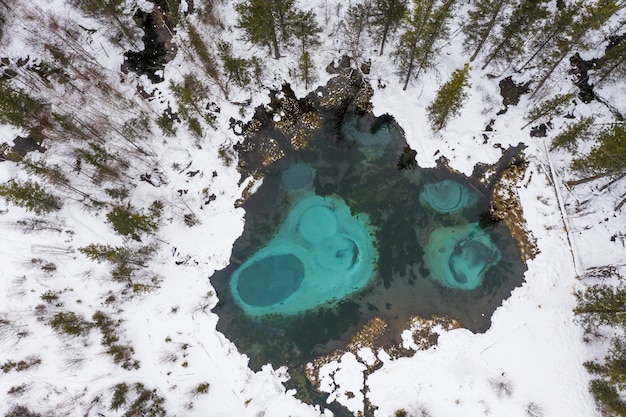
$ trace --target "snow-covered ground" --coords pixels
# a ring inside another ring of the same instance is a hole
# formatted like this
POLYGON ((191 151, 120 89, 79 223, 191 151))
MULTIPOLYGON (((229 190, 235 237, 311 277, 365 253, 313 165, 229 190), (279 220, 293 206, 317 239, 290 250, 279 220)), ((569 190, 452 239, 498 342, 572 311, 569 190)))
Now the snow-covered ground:
MULTIPOLYGON (((243 211, 233 207, 246 184, 238 185, 239 173, 218 154, 218 147, 238 140, 227 128, 229 118, 251 117, 254 106, 268 101, 266 88, 252 91, 233 91, 232 101, 251 97, 251 105, 244 108, 222 100, 217 129, 198 141, 181 126, 176 137, 163 137, 156 128, 150 148, 167 183, 157 188, 140 181, 131 196, 134 205, 145 208, 155 199, 165 203, 157 249, 146 269, 158 277, 158 288, 134 294, 109 278, 110 265, 90 261, 77 249, 93 243, 123 245, 123 240, 106 221, 104 211, 88 210, 68 196, 61 211, 45 216, 45 226, 32 228, 33 214, 1 201, 0 230, 0 364, 33 356, 41 359, 41 364, 25 371, 0 373, 0 415, 20 403, 33 411, 61 416, 121 415, 109 407, 115 384, 140 382, 163 397, 169 416, 317 416, 324 411, 300 402, 281 384, 288 378, 287 370, 265 365, 260 373, 249 370, 247 358, 238 352, 236 344, 215 330, 218 317, 211 310, 219 300, 208 278, 228 263, 232 245, 243 229, 243 211), (120 343, 132 345, 139 369, 123 370, 105 352, 100 331, 94 328, 77 337, 55 333, 46 322, 60 311, 72 311, 90 321, 95 311, 102 311, 118 321, 120 343), (190 228, 183 223, 184 213, 194 213, 200 224, 190 228), (48 292, 58 297, 50 303, 40 297, 48 292), (209 194, 217 197, 206 205, 209 194), (209 390, 197 390, 207 382, 209 390)), ((450 167, 469 175, 477 162, 494 163, 501 155, 500 147, 525 143, 530 166, 517 188, 529 230, 537 240, 539 255, 529 261, 524 283, 495 311, 489 331, 476 335, 464 329, 441 330, 437 345, 406 358, 392 359, 384 351, 349 354, 321 369, 321 388, 355 413, 363 410, 365 396, 375 408, 375 416, 391 416, 402 408, 411 416, 600 416, 587 387, 590 378, 581 364, 602 352, 603 346, 585 344, 572 311, 576 301, 572 292, 582 286, 577 277, 587 268, 607 265, 626 266, 623 234, 624 216, 612 210, 625 185, 618 183, 601 190, 596 182, 569 189, 564 186, 569 157, 559 152, 547 155, 548 138, 530 138, 524 120, 529 104, 526 97, 499 117, 494 116, 501 108, 497 78, 489 79, 484 71, 472 70, 470 96, 461 115, 439 134, 431 132, 425 110, 441 84, 468 59, 459 47, 462 36, 453 30, 454 36, 439 58, 437 66, 403 92, 389 56, 378 57, 372 45, 366 44, 363 57, 371 56, 374 114, 391 113, 401 125, 421 167, 433 166, 441 154, 450 160, 450 167), (496 119, 486 144, 482 134, 492 117, 496 119), (384 366, 370 374, 364 371, 378 358, 384 366), (386 88, 376 88, 379 78, 386 88)), ((115 80, 121 59, 121 51, 96 32, 86 46, 115 80)), ((225 38, 235 46, 235 53, 250 56, 267 52, 240 41, 232 5, 219 5, 225 38)), ((322 33, 323 44, 315 56, 321 85, 330 78, 322 69, 345 51, 331 28, 322 33)), ((98 21, 80 18, 60 0, 53 1, 19 1, 24 9, 40 7, 46 12, 78 19, 87 27, 98 27, 98 21)), ((287 53, 285 58, 270 62, 266 72, 266 86, 278 86, 295 65, 295 54, 287 53)), ((318 0, 301 5, 315 10, 324 29, 337 24, 336 11, 343 3, 318 0)), ((165 69, 165 79, 177 81, 195 68, 182 51, 165 69)), ((4 40, 1 56, 20 57, 36 46, 25 45, 18 30, 4 40)), ((0 183, 27 176, 14 162, 0 162, 0 183)), ((601 104, 579 104, 571 110, 577 115, 595 114, 602 123, 608 116, 601 104)), ((161 114, 169 97, 165 82, 160 88, 161 99, 139 105, 161 114)), ((553 92, 574 91, 568 76, 553 82, 553 92)), ((63 145, 50 144, 46 157, 64 161, 63 145)), ((131 73, 127 84, 116 87, 132 100, 137 100, 131 73)), ((626 96, 622 85, 601 94, 608 99, 626 96)), ((20 132, 2 127, 2 141, 10 142, 20 132)), ((293 83, 297 96, 306 94, 303 84, 293 83)), ((175 39, 183 45, 186 34, 181 29, 175 39)))

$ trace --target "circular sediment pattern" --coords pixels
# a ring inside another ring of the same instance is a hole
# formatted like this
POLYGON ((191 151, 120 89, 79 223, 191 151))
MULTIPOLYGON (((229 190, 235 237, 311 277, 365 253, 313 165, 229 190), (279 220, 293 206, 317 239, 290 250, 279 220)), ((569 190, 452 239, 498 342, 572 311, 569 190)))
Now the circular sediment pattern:
POLYGON ((317 205, 306 209, 300 218, 297 224, 297 229, 301 237, 308 242, 312 244, 315 244, 333 235, 337 232, 337 219, 332 209, 326 205, 317 205))
POLYGON ((286 254, 284 255, 272 255, 255 261, 251 263, 240 272, 237 284, 237 291, 242 300, 249 305, 261 307, 275 304, 285 299, 298 289, 304 277, 304 266, 300 260, 294 254, 286 254))
POLYGON ((454 227, 443 227, 435 229, 431 234, 425 250, 425 263, 430 272, 430 278, 443 286, 456 289, 471 290, 475 289, 481 285, 486 271, 500 260, 500 252, 491 241, 490 237, 481 230, 476 222, 471 224, 454 227))
POLYGON ((448 179, 435 183, 426 184, 421 197, 431 208, 440 213, 453 214, 462 211, 464 208, 469 207, 476 203, 478 199, 476 193, 454 181, 448 179))
POLYGON ((291 193, 295 193, 307 190, 311 187, 315 174, 313 168, 309 165, 305 163, 293 163, 281 174, 281 183, 284 188, 291 193))
POLYGON ((270 242, 242 264, 231 276, 230 288, 234 299, 247 315, 257 317, 272 315, 295 315, 324 306, 330 306, 367 286, 374 274, 378 255, 373 242, 373 233, 366 218, 352 215, 349 208, 342 199, 306 194, 291 210, 278 232, 270 242))

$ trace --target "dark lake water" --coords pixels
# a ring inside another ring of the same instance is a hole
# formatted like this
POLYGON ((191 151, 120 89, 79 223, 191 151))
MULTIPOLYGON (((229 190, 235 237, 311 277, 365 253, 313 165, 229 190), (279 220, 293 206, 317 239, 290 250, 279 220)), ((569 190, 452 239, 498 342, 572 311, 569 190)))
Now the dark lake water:
MULTIPOLYGON (((264 364, 299 366, 342 345, 365 323, 376 316, 384 319, 391 328, 389 343, 397 343, 411 316, 444 316, 457 320, 461 326, 475 332, 484 332, 489 326, 492 313, 522 280, 526 268, 520 256, 517 244, 503 223, 490 220, 487 192, 479 182, 443 168, 425 169, 415 166, 415 154, 408 148, 402 131, 390 117, 374 118, 370 115, 346 114, 339 126, 325 126, 317 132, 306 150, 289 150, 265 172, 263 184, 242 204, 246 212, 244 233, 234 244, 230 265, 210 277, 220 299, 215 311, 219 316, 218 328, 249 357, 251 368, 257 369, 264 364), (365 285, 351 291, 337 290, 341 297, 316 307, 302 305, 304 298, 281 310, 268 308, 274 302, 287 302, 306 279, 308 261, 299 262, 290 253, 292 247, 312 252, 312 263, 323 269, 310 273, 322 291, 327 282, 350 278, 363 253, 360 243, 325 217, 325 210, 319 209, 320 231, 298 224, 289 213, 306 197, 314 195, 345 203, 353 215, 366 214, 376 257, 373 269, 363 269, 365 285), (337 256, 330 266, 318 257, 317 241, 327 236, 336 236, 321 259, 337 256), (261 307, 247 311, 240 295, 261 307), (261 292, 276 288, 275 293, 267 295, 261 292), (299 305, 307 311, 294 313, 299 305), (335 270, 325 275, 323 267, 335 270), (281 282, 280 268, 286 268, 281 282), (256 273, 261 281, 255 284, 256 273), (277 240, 286 239, 281 246, 277 240), (330 221, 332 230, 326 230, 330 221)), ((271 137, 275 132, 261 129, 257 139, 271 137)))

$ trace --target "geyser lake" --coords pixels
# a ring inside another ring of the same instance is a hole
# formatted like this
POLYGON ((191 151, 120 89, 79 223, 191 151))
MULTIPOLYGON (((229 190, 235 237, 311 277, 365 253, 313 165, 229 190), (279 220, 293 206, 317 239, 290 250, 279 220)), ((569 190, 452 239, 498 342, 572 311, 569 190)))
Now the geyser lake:
MULTIPOLYGON (((408 147, 401 129, 390 115, 376 118, 370 114, 347 113, 339 118, 339 123, 326 124, 315 130, 304 149, 284 149, 264 172, 262 185, 241 204, 246 211, 244 233, 234 244, 230 264, 210 277, 220 300, 214 311, 219 315, 218 329, 250 358, 250 366, 255 370, 267 363, 297 367, 340 347, 368 321, 375 317, 382 318, 389 327, 388 344, 398 344, 411 316, 441 316, 456 320, 463 327, 475 332, 485 331, 489 326, 492 313, 522 280, 525 269, 517 244, 504 224, 489 216, 489 190, 480 182, 444 168, 424 169, 415 164, 415 153, 408 147)), ((270 122, 257 132, 254 139, 258 143, 280 135, 270 122)))

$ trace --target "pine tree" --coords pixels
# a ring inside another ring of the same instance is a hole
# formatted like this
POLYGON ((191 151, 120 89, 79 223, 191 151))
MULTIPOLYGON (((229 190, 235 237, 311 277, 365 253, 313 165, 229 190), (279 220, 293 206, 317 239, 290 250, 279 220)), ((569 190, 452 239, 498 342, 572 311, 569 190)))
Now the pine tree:
POLYGON ((321 28, 315 19, 315 14, 311 11, 297 11, 293 19, 292 29, 293 37, 297 39, 300 43, 301 49, 301 53, 304 54, 310 47, 314 47, 320 45, 319 33, 323 30, 321 28))
POLYGON ((121 12, 121 7, 125 0, 72 0, 72 3, 86 14, 94 15, 101 14, 112 15, 116 15, 121 12))
POLYGON ((23 128, 29 130, 33 128, 40 122, 41 114, 44 108, 43 103, 31 97, 24 92, 11 86, 6 80, 2 79, 0 82, 0 122, 23 128))
POLYGON ((22 207, 39 215, 60 209, 62 205, 61 199, 49 193, 37 183, 30 181, 21 182, 16 180, 12 180, 7 183, 0 185, 0 197, 20 207, 22 207))
POLYGON ((522 0, 520 4, 515 8, 502 27, 498 36, 493 42, 482 68, 483 70, 493 61, 511 61, 523 52, 525 41, 537 26, 538 22, 550 15, 547 9, 547 4, 550 0, 522 0))
MULTIPOLYGON (((611 341, 612 345, 603 361, 590 361, 583 363, 588 371, 598 377, 590 382, 590 390, 605 415, 626 415, 626 403, 621 397, 622 391, 626 386, 626 344, 622 336, 613 336, 611 341)), ((585 291, 575 293, 578 301, 574 312, 580 316, 585 326, 586 333, 596 333, 600 326, 610 326, 616 328, 622 332, 626 329, 626 289, 623 285, 617 286, 602 284, 596 284, 588 287, 585 291)))
POLYGON ((467 51, 474 50, 470 58, 470 62, 474 61, 482 49, 493 29, 502 23, 504 19, 503 12, 511 2, 510 0, 478 0, 468 12, 466 21, 462 28, 465 35, 464 47, 467 51))
POLYGON ((343 34, 347 42, 347 46, 350 51, 351 55, 355 58, 360 56, 362 52, 362 46, 363 36, 369 23, 369 6, 359 3, 349 7, 346 13, 343 25, 344 25, 343 34))
POLYGON ((400 25, 408 10, 407 6, 408 0, 375 0, 372 10, 371 17, 371 23, 375 35, 380 43, 380 55, 383 55, 385 43, 386 43, 388 35, 394 33, 400 25))
POLYGON ((616 13, 625 6, 618 3, 618 0, 598 0, 594 3, 585 2, 579 7, 580 13, 569 28, 564 34, 554 41, 555 48, 542 61, 540 67, 545 68, 544 73, 539 80, 535 89, 531 96, 532 97, 538 92, 563 60, 571 54, 573 48, 578 47, 583 49, 587 48, 586 40, 589 31, 599 29, 616 13))
POLYGON ((450 80, 443 85, 438 92, 434 100, 427 109, 429 119, 434 130, 440 130, 444 128, 451 119, 459 114, 464 103, 468 96, 466 89, 470 86, 469 81, 469 75, 470 68, 469 64, 465 64, 463 68, 455 70, 452 74, 450 80))
POLYGON ((399 69, 400 76, 404 78, 403 90, 407 89, 409 82, 413 75, 418 78, 422 70, 433 65, 436 43, 448 37, 449 29, 448 23, 452 16, 456 0, 413 0, 414 4, 413 9, 405 21, 405 30, 398 46, 394 53, 399 69))
POLYGON ((599 84, 612 79, 615 80, 620 80, 626 76, 626 34, 621 36, 613 37, 610 41, 607 47, 604 55, 598 61, 594 78, 598 80, 597 83, 599 84))
POLYGON ((562 113, 565 106, 570 103, 574 96, 571 92, 567 94, 557 94, 552 98, 536 105, 536 106, 530 109, 525 119, 529 121, 521 128, 523 129, 535 122, 543 118, 550 118, 558 115, 562 113))
POLYGON ((202 65, 202 68, 207 76, 219 82, 220 80, 220 74, 216 59, 207 46, 195 26, 190 23, 187 26, 189 39, 192 47, 193 47, 202 65))
POLYGON ((577 305, 574 312, 582 318, 583 322, 588 330, 607 325, 626 329, 626 288, 602 284, 596 284, 588 287, 583 291, 576 293, 577 305))
POLYGON ((551 18, 544 20, 540 30, 536 31, 536 35, 533 38, 531 45, 529 49, 534 50, 533 54, 517 70, 521 71, 528 67, 529 64, 545 50, 549 50, 557 45, 561 38, 569 29, 581 9, 581 1, 561 6, 551 18))
POLYGON ((294 21, 297 11, 294 5, 295 0, 248 0, 236 5, 235 8, 239 16, 237 26, 244 30, 247 38, 250 42, 267 47, 272 51, 275 59, 280 59, 280 45, 284 43, 288 43, 292 35, 290 28, 294 21))
POLYGON ((553 150, 563 148, 573 153, 577 148, 578 142, 589 138, 589 130, 594 122, 594 117, 582 117, 580 120, 565 127, 561 133, 553 138, 550 150, 553 150))
POLYGON ((219 56, 222 61, 225 74, 229 83, 231 82, 241 88, 247 86, 252 80, 251 72, 252 62, 244 58, 233 56, 232 45, 224 41, 218 43, 219 56))
POLYGON ((115 231, 123 235, 129 236, 135 240, 140 241, 140 234, 145 233, 149 234, 154 232, 158 229, 157 216, 146 215, 138 212, 130 206, 116 206, 112 211, 107 214, 107 219, 111 224, 115 231))
POLYGON ((595 174, 620 174, 626 172, 626 124, 622 123, 616 123, 600 131, 595 139, 597 143, 586 156, 575 159, 572 164, 572 169, 595 174))
POLYGON ((308 89, 310 84, 316 81, 315 65, 308 51, 304 51, 299 58, 298 63, 298 67, 297 74, 298 78, 305 83, 305 88, 308 89))

